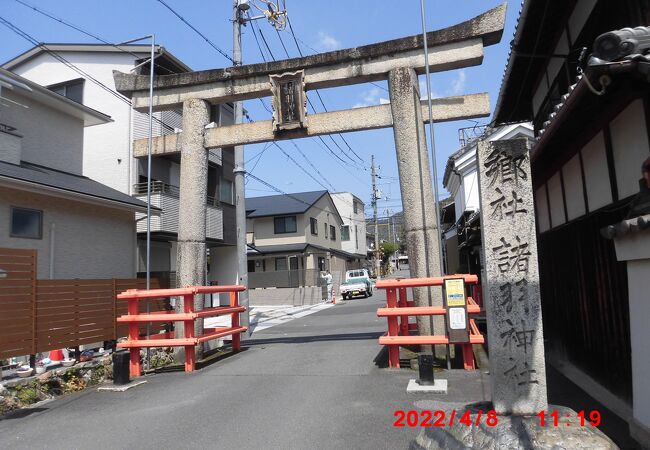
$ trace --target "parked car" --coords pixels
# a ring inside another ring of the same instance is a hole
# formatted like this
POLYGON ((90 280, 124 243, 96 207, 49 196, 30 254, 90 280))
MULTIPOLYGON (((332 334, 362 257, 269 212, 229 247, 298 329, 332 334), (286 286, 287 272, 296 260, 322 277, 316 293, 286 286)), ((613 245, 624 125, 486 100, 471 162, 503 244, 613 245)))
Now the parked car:
POLYGON ((354 279, 358 279, 360 278, 364 280, 367 286, 367 291, 369 296, 373 296, 373 284, 371 280, 370 275, 367 269, 355 269, 353 270, 347 270, 345 276, 345 280, 348 281, 354 279))
POLYGON ((340 291, 341 295, 344 300, 352 298, 356 296, 362 296, 366 298, 371 295, 371 288, 369 288, 365 278, 358 277, 356 278, 352 278, 342 283, 340 287, 340 291))

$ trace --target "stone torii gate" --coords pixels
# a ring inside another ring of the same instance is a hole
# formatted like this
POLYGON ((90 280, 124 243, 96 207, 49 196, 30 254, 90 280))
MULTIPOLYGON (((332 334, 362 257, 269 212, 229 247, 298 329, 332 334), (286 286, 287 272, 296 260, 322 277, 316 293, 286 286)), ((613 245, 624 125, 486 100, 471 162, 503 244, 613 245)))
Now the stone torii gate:
MULTIPOLYGON (((436 213, 424 127, 429 117, 428 105, 421 101, 417 76, 426 70, 422 35, 416 35, 365 46, 273 62, 170 75, 158 76, 154 82, 153 106, 156 111, 183 108, 182 133, 154 138, 152 151, 155 156, 181 154, 181 166, 177 277, 181 285, 204 284, 206 237, 205 214, 208 149, 356 131, 393 127, 394 132, 411 274, 416 277, 440 276, 439 245, 436 227, 436 213), (391 104, 306 115, 306 91, 388 79, 391 104), (274 116, 271 120, 206 129, 210 121, 209 105, 259 98, 273 96, 274 116)), ((427 33, 429 66, 431 71, 439 72, 482 64, 485 46, 497 44, 502 37, 506 8, 504 4, 461 24, 427 33)), ((490 116, 489 95, 482 93, 433 100, 433 121, 438 122, 490 116)), ((114 78, 117 90, 131 99, 135 110, 146 111, 149 106, 149 77, 116 72, 114 78)), ((417 306, 427 306, 439 300, 426 288, 419 288, 414 294, 417 306)), ((147 139, 134 142, 134 157, 147 156, 147 139)), ((431 333, 429 320, 419 322, 421 333, 431 333)), ((236 208, 245 208, 243 198, 237 198, 236 208)), ((239 274, 244 283, 247 274, 239 274)))

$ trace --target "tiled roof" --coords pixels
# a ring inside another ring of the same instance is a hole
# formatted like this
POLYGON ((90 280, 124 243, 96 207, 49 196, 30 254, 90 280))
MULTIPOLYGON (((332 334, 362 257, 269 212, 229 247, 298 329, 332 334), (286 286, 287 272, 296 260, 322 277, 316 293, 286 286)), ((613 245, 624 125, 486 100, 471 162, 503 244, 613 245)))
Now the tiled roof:
POLYGON ((7 179, 35 184, 43 187, 56 189, 88 197, 120 203, 137 209, 146 208, 146 203, 91 179, 81 176, 34 164, 23 162, 19 165, 12 164, 0 161, 0 179, 7 179))

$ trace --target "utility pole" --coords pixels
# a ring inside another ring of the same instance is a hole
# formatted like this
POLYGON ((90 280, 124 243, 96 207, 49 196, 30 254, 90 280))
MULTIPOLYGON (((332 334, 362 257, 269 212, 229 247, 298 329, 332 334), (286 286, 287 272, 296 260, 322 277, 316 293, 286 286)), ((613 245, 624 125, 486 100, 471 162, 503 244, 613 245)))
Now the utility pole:
MULTIPOLYGON (((246 233, 245 183, 245 169, 244 146, 236 146, 234 149, 234 167, 233 171, 235 179, 236 224, 237 234, 236 241, 237 263, 238 284, 248 287, 248 271, 246 233)), ((241 1, 233 0, 233 62, 234 66, 240 66, 242 63, 241 48, 241 35, 242 13, 246 10, 240 7, 241 1)), ((248 327, 250 337, 249 316, 249 300, 248 289, 239 294, 239 303, 246 308, 243 318, 244 319, 242 325, 248 327)), ((234 116, 234 121, 236 125, 242 123, 243 115, 243 105, 241 101, 233 102, 234 116)))
POLYGON ((376 176, 377 177, 375 164, 374 159, 374 154, 371 157, 371 166, 372 188, 372 199, 373 215, 375 227, 375 270, 376 278, 380 279, 379 238, 378 215, 377 208, 378 193, 377 192, 376 176))

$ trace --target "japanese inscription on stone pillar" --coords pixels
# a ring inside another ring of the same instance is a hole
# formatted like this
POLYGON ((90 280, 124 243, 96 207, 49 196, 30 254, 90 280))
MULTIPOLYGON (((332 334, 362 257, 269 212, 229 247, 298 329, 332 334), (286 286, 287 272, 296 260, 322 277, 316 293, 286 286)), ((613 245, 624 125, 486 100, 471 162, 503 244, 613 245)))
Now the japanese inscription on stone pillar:
POLYGON ((515 414, 524 415, 535 414, 547 408, 547 399, 541 310, 534 211, 529 154, 526 139, 491 142, 481 141, 478 145, 478 155, 482 230, 486 280, 484 280, 488 333, 492 395, 495 410, 501 414, 515 414))
POLYGON ((300 70, 295 72, 280 74, 282 75, 270 75, 270 79, 272 95, 274 131, 288 130, 306 127, 306 96, 304 88, 304 71, 300 70))

